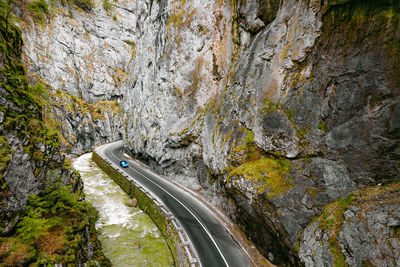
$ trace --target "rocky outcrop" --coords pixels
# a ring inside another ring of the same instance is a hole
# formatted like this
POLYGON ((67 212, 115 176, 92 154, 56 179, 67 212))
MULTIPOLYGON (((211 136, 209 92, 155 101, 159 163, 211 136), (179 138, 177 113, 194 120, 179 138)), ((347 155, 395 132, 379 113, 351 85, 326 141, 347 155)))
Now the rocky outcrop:
POLYGON ((51 12, 54 17, 49 24, 27 17, 24 23, 24 37, 25 41, 23 59, 28 68, 28 77, 31 83, 41 82, 51 90, 51 105, 48 111, 49 119, 54 122, 60 134, 59 138, 63 152, 77 154, 90 150, 96 145, 121 139, 123 121, 123 117, 118 106, 132 80, 129 76, 130 70, 129 66, 135 57, 135 42, 132 27, 136 22, 132 20, 131 11, 124 2, 118 3, 122 6, 118 10, 119 21, 111 14, 99 6, 91 11, 97 15, 88 16, 88 11, 84 11, 77 7, 58 5, 55 1, 56 6, 49 6, 47 12, 51 12))
MULTIPOLYGON (((66 136, 72 152, 86 149, 98 143, 115 139, 122 135, 126 150, 181 184, 202 192, 210 201, 224 209, 235 221, 266 257, 279 264, 334 265, 337 250, 343 254, 343 261, 356 267, 360 262, 392 265, 389 258, 398 256, 383 251, 370 258, 358 249, 362 232, 352 237, 348 229, 356 227, 370 231, 369 226, 361 217, 378 219, 380 212, 386 213, 380 223, 398 229, 389 210, 398 207, 379 205, 369 211, 357 210, 362 204, 356 201, 344 211, 345 221, 338 226, 342 230, 336 239, 341 249, 332 248, 333 243, 325 242, 310 250, 310 244, 328 238, 328 234, 313 217, 319 217, 329 205, 343 199, 352 192, 383 183, 399 182, 400 137, 399 132, 399 92, 400 84, 398 68, 400 61, 398 25, 400 11, 396 1, 325 0, 277 1, 157 1, 138 0, 131 2, 110 2, 110 6, 97 2, 90 13, 72 8, 70 13, 62 11, 65 7, 56 5, 49 23, 39 27, 27 26, 23 33, 29 45, 25 50, 25 60, 32 80, 40 78, 57 89, 93 106, 100 101, 117 101, 125 115, 110 110, 105 120, 92 123, 95 113, 74 112, 52 103, 60 125, 67 117, 66 136), (359 215, 350 216, 350 210, 359 215)), ((399 237, 388 230, 368 235, 373 239, 368 246, 372 249, 379 235, 396 241, 399 237)))
POLYGON ((356 192, 345 199, 342 199, 327 206, 321 216, 307 227, 304 232, 302 241, 299 247, 299 254, 307 266, 342 266, 346 263, 350 266, 398 266, 400 258, 399 251, 399 225, 400 221, 399 214, 400 209, 399 190, 399 182, 382 187, 378 186, 356 192))
POLYGON ((88 263, 110 265, 109 261, 104 257, 94 229, 96 213, 84 202, 81 193, 83 184, 78 174, 70 168, 65 160, 65 156, 60 153, 57 141, 57 133, 44 122, 43 108, 47 102, 47 89, 41 84, 29 86, 21 60, 21 49, 23 44, 20 31, 14 11, 20 8, 19 3, 9 2, 1 5, 0 40, 0 183, 0 265, 5 266, 49 265, 70 264, 81 266, 88 263))
POLYGON ((96 145, 111 142, 121 138, 122 124, 124 116, 118 102, 114 101, 102 100, 94 104, 91 104, 61 91, 51 94, 51 101, 47 113, 47 120, 53 122, 58 130, 58 140, 62 151, 69 154, 78 154, 93 149, 96 145))
MULTIPOLYGON (((291 180, 292 188, 286 193, 267 201, 268 208, 254 211, 248 208, 242 197, 233 197, 241 212, 249 211, 249 217, 242 213, 238 218, 244 228, 248 223, 244 218, 256 218, 254 225, 260 225, 259 218, 266 218, 264 225, 274 224, 272 233, 264 238, 264 244, 279 237, 292 252, 302 230, 307 228, 311 218, 320 214, 322 207, 354 190, 381 182, 398 181, 398 154, 396 150, 399 140, 395 131, 388 130, 388 126, 396 124, 394 116, 399 98, 397 78, 391 74, 398 64, 398 50, 392 50, 397 38, 392 20, 380 13, 387 11, 377 9, 373 2, 351 2, 344 5, 319 7, 313 2, 300 13, 303 21, 300 25, 306 24, 304 19, 315 18, 303 38, 296 37, 296 23, 291 22, 292 29, 278 31, 288 35, 282 40, 287 40, 281 48, 269 53, 265 46, 274 42, 276 34, 258 38, 262 32, 253 41, 254 49, 242 63, 236 76, 234 96, 225 98, 222 109, 232 114, 232 110, 241 117, 240 121, 248 128, 253 130, 255 144, 266 152, 276 155, 284 155, 289 158, 295 157, 292 164, 293 169, 285 178, 291 180), (264 51, 271 55, 270 60, 265 62, 260 54, 264 51), (288 40, 289 36, 297 41, 293 44, 288 40), (271 223, 269 218, 275 218, 276 222, 271 223), (251 99, 255 93, 260 95, 251 99), (310 17, 303 14, 315 14, 310 17), (364 14, 373 14, 369 18, 364 14), (292 46, 301 45, 300 49, 292 46), (256 77, 253 83, 252 74, 256 77), (247 104, 242 103, 247 98, 247 104)), ((265 207, 264 200, 255 194, 255 203, 260 202, 259 207, 265 207)), ((273 32, 275 20, 265 31, 273 32)), ((321 257, 327 257, 326 262, 330 262, 328 255, 319 250, 321 257)), ((297 16, 289 13, 288 22, 297 16)), ((257 231, 255 227, 248 231, 249 235, 257 231)), ((322 260, 314 266, 321 266, 322 260)), ((298 5, 295 10, 301 10, 298 5)))

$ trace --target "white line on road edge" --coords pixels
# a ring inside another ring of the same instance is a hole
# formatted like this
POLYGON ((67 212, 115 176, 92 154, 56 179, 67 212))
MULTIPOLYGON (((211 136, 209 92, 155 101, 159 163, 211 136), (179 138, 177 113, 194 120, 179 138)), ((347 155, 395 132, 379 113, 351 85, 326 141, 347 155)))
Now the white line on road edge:
MULTIPOLYGON (((221 213, 221 211, 216 210, 212 210, 209 203, 208 203, 203 199, 201 199, 197 193, 176 183, 175 181, 167 179, 165 176, 155 173, 149 166, 145 165, 143 165, 147 168, 143 168, 152 174, 157 176, 161 178, 165 181, 176 186, 180 189, 187 193, 188 193, 197 200, 199 204, 201 204, 204 208, 210 212, 215 215, 216 218, 224 227, 236 241, 238 243, 239 243, 242 250, 247 256, 247 257, 254 265, 255 266, 256 265, 248 251, 248 250, 243 247, 239 242, 229 227, 230 222, 226 220, 222 219, 222 217, 226 217, 226 215, 221 213)), ((124 152, 123 151, 122 155, 127 158, 139 165, 141 163, 134 159, 129 155, 124 152)))
MULTIPOLYGON (((130 166, 129 167, 130 169, 134 171, 141 176, 146 179, 153 184, 162 190, 179 203, 195 218, 205 231, 217 249, 223 260, 225 264, 225 265, 229 267, 229 265, 223 254, 218 245, 200 218, 199 218, 187 207, 180 201, 162 187, 136 170, 130 166)), ((118 158, 111 150, 111 154, 118 160, 118 158)))
MULTIPOLYGON (((177 230, 179 239, 180 239, 183 246, 189 259, 190 266, 193 267, 199 266, 202 267, 201 262, 197 259, 198 257, 196 251, 187 234, 183 228, 179 226, 180 227, 175 227, 176 222, 180 225, 179 221, 175 218, 171 211, 162 204, 162 202, 153 195, 151 191, 146 188, 133 179, 114 164, 107 158, 103 158, 108 164, 112 166, 116 166, 115 170, 123 176, 129 180, 133 181, 134 185, 150 197, 150 198, 161 210, 165 215, 166 218, 171 221, 176 230, 177 230)), ((151 180, 147 179, 146 177, 139 173, 134 169, 130 168, 133 170, 154 184, 151 180)), ((187 207, 177 200, 179 203, 187 209, 187 207)), ((119 158, 114 155, 111 151, 111 153, 117 160, 119 158)), ((99 150, 97 154, 100 156, 102 154, 99 150)), ((164 191, 171 196, 170 194, 160 187, 164 191)), ((226 262, 222 254, 221 255, 225 262, 226 262)), ((156 183, 155 185, 159 187, 156 183)), ((190 213, 192 211, 188 210, 190 213)), ((215 243, 213 239, 211 240, 215 243)), ((220 249, 217 247, 218 251, 220 249)))

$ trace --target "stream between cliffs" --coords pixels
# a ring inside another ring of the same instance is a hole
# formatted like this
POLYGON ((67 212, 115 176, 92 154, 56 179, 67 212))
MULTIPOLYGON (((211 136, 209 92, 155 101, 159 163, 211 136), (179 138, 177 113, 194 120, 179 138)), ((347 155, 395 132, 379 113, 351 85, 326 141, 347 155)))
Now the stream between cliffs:
POLYGON ((114 266, 173 266, 173 259, 168 248, 165 240, 156 226, 147 214, 138 208, 129 207, 125 204, 130 198, 120 187, 94 164, 91 159, 91 152, 81 156, 74 160, 73 166, 81 175, 84 185, 84 192, 88 201, 99 211, 100 217, 96 224, 96 228, 99 232, 99 239, 102 245, 104 254, 109 258, 114 266))

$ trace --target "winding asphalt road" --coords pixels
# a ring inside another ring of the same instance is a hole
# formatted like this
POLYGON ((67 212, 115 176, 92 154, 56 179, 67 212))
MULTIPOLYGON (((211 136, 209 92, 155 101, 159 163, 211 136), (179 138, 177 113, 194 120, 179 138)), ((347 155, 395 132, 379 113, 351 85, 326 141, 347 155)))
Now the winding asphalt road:
POLYGON ((197 199, 187 192, 173 184, 140 166, 139 164, 124 157, 123 152, 122 142, 117 142, 99 147, 95 150, 102 156, 107 158, 118 166, 121 159, 129 161, 129 168, 122 169, 125 173, 134 179, 145 187, 164 203, 178 220, 188 235, 195 248, 202 267, 211 267, 236 266, 241 267, 252 266, 244 251, 225 227, 209 209, 197 199))

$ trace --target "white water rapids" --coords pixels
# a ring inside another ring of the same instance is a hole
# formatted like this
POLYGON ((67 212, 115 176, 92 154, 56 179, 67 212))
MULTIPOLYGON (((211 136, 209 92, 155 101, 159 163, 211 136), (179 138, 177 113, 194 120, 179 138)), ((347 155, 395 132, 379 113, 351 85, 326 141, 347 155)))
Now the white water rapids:
POLYGON ((91 153, 87 153, 74 160, 73 167, 81 174, 84 185, 84 192, 88 201, 99 211, 100 217, 96 224, 96 228, 100 233, 99 238, 105 254, 111 261, 114 266, 173 266, 173 260, 165 240, 156 226, 147 214, 138 208, 129 207, 125 204, 130 198, 118 185, 103 172, 99 169, 91 159, 91 153))

